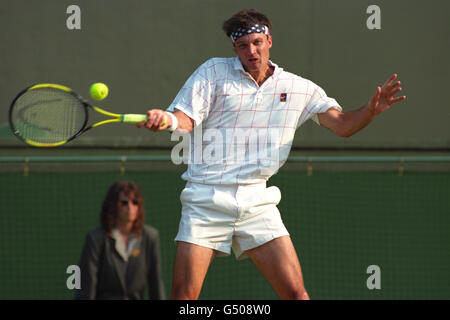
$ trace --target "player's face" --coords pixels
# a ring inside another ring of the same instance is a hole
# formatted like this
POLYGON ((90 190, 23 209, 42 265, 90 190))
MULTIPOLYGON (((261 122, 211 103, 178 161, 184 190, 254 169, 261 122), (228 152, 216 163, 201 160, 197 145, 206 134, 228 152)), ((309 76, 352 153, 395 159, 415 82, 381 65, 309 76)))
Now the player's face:
POLYGON ((126 196, 123 192, 119 194, 118 211, 118 223, 124 223, 124 224, 128 223, 133 222, 137 219, 139 208, 139 206, 137 200, 131 195, 126 196))
POLYGON ((269 49, 272 47, 272 39, 271 37, 261 33, 254 33, 238 38, 234 44, 234 48, 236 53, 240 59, 242 64, 244 68, 247 72, 259 72, 257 71, 265 72, 267 68, 268 62, 270 55, 269 49))

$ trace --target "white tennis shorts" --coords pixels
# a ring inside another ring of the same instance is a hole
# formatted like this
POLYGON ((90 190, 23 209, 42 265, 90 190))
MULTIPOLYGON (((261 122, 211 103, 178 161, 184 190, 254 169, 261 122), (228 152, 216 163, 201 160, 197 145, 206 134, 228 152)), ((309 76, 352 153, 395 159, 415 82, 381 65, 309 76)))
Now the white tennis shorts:
POLYGON ((282 221, 277 205, 281 198, 280 190, 274 186, 266 188, 266 184, 248 185, 210 185, 188 182, 181 193, 180 198, 182 205, 182 214, 177 235, 174 241, 182 241, 217 250, 219 255, 230 255, 232 247, 237 259, 249 258, 245 251, 259 246, 276 238, 289 234, 282 221))

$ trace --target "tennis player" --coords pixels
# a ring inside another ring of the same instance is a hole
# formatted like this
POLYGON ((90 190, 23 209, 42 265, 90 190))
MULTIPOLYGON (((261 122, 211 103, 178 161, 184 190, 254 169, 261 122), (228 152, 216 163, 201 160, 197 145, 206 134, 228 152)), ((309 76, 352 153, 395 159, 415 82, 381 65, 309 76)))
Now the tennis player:
POLYGON ((189 132, 191 159, 182 177, 187 183, 181 194, 182 211, 178 234, 175 239, 177 244, 173 278, 172 299, 198 299, 208 269, 215 256, 229 255, 232 249, 238 260, 249 257, 272 286, 281 299, 309 299, 303 280, 299 259, 277 208, 281 195, 277 186, 267 187, 266 182, 287 160, 296 129, 309 119, 343 137, 349 137, 368 125, 376 116, 390 108, 392 104, 404 100, 406 96, 394 97, 401 90, 395 74, 387 80, 383 86, 378 88, 367 104, 359 109, 344 112, 336 100, 327 96, 323 89, 311 81, 285 71, 269 59, 272 45, 271 22, 265 15, 255 10, 242 10, 223 23, 223 28, 237 56, 232 58, 213 58, 205 62, 191 75, 167 110, 152 109, 147 112, 148 120, 137 125, 155 131, 160 131, 165 129, 189 132), (195 162, 193 153, 199 151, 213 156, 195 162), (263 146, 264 152, 255 154, 255 145, 263 146), (195 133, 202 133, 202 139, 194 138, 195 133), (240 151, 244 157, 236 158, 240 151), (169 119, 164 125, 163 118, 169 119))

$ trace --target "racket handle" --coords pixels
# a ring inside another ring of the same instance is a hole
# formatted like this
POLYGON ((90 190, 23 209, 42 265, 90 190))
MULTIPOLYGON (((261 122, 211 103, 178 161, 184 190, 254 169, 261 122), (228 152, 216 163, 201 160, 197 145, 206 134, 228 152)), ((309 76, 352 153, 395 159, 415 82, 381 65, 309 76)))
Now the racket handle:
MULTIPOLYGON (((147 121, 147 115, 143 114, 123 114, 122 116, 121 114, 120 120, 121 122, 132 123, 137 123, 143 121, 147 121)), ((161 126, 165 126, 166 124, 167 119, 166 116, 164 116, 161 126)))
POLYGON ((147 120, 147 115, 143 114, 123 114, 122 116, 121 114, 120 120, 121 122, 132 123, 136 123, 147 120))

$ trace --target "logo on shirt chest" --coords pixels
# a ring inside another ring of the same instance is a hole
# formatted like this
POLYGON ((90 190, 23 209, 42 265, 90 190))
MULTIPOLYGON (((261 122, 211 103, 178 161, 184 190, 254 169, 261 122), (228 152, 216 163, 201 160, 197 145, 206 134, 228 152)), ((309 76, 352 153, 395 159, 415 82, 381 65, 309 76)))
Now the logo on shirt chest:
POLYGON ((287 98, 287 93, 281 93, 280 96, 280 102, 286 102, 287 98))

